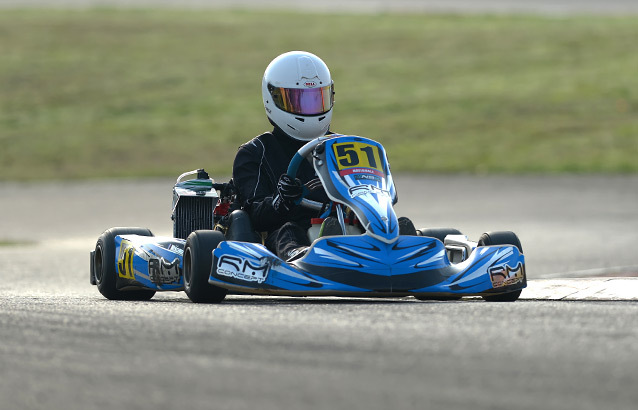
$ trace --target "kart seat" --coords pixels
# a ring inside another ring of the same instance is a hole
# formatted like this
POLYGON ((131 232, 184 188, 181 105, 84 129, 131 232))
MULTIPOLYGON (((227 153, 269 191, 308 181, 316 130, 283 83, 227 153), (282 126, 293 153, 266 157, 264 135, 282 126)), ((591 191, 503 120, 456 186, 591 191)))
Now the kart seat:
POLYGON ((232 212, 229 217, 228 226, 225 237, 226 240, 233 241, 251 242, 256 243, 261 243, 262 241, 261 235, 253 229, 250 217, 246 211, 239 209, 232 212))

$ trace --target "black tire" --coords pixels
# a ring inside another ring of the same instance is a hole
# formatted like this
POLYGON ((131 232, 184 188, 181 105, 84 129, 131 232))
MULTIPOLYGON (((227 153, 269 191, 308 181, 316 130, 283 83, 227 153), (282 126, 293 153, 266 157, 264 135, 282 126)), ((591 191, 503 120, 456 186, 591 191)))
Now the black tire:
POLYGON ((112 300, 117 300, 142 301, 151 299, 156 292, 153 290, 140 289, 136 290, 127 290, 121 291, 116 288, 117 275, 115 263, 115 237, 119 235, 134 234, 144 236, 153 236, 152 232, 145 228, 116 227, 107 230, 98 238, 95 249, 94 260, 94 267, 95 281, 99 291, 106 298, 112 300))
POLYGON ((494 232, 487 232, 482 234, 478 242, 478 246, 506 245, 512 245, 517 247, 520 253, 523 253, 521 242, 515 233, 510 231, 496 231, 494 232))
POLYGON ((423 236, 432 237, 437 239, 443 243, 445 238, 447 235, 463 235, 459 230, 452 228, 426 228, 418 230, 419 236, 423 236))
POLYGON ((184 248, 183 263, 184 289, 190 300, 195 303, 219 303, 225 299, 228 290, 209 284, 208 279, 210 275, 213 260, 212 253, 219 243, 225 240, 224 236, 220 231, 204 230, 193 231, 188 237, 184 248))
POLYGON ((400 217, 398 218, 399 230, 399 234, 401 235, 414 236, 418 236, 418 233, 414 226, 413 222, 408 218, 406 217, 400 217))
MULTIPOLYGON (((479 247, 483 246, 502 245, 512 245, 517 247, 520 253, 523 253, 522 246, 520 241, 516 234, 510 231, 497 231, 493 232, 489 232, 483 233, 479 239, 478 244, 479 247)), ((522 292, 522 290, 518 290, 516 291, 499 294, 481 296, 485 301, 494 302, 512 302, 517 300, 522 292)))

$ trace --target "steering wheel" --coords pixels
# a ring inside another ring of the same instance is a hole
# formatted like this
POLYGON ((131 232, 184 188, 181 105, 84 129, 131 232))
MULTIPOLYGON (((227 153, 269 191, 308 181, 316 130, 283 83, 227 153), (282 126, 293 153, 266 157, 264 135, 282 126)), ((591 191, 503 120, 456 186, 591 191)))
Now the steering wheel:
MULTIPOLYGON (((333 136, 323 136, 311 140, 298 150, 291 160, 286 173, 292 178, 295 179, 297 175, 300 166, 304 160, 311 160, 312 154, 316 146, 325 140, 335 137, 333 136)), ((320 211, 325 207, 323 203, 316 201, 307 199, 306 197, 309 193, 322 187, 320 180, 317 178, 308 182, 304 187, 301 199, 299 203, 302 207, 320 211)))

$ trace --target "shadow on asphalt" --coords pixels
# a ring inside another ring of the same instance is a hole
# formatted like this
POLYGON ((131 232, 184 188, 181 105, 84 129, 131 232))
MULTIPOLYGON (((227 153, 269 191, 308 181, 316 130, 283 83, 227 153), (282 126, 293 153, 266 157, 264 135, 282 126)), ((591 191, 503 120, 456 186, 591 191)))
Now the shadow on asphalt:
MULTIPOLYGON (((234 295, 217 304, 196 304, 192 302, 186 297, 168 297, 164 296, 156 297, 148 301, 112 301, 105 299, 101 299, 105 302, 112 303, 129 303, 138 304, 149 303, 147 304, 179 303, 197 306, 221 306, 226 305, 230 306, 247 305, 277 306, 288 305, 292 306, 307 305, 315 305, 319 306, 334 305, 385 305, 447 303, 499 303, 508 304, 512 302, 485 302, 481 297, 470 297, 457 300, 418 300, 412 297, 400 298, 358 298, 346 297, 342 298, 332 297, 297 297, 275 296, 238 296, 234 295)), ((515 302, 523 302, 526 300, 521 299, 515 302)))

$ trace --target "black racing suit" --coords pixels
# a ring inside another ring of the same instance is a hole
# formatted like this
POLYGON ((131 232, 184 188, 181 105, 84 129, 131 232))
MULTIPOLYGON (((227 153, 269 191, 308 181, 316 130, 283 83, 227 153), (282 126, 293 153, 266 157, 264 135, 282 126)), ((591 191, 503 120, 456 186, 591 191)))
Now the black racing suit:
MULTIPOLYGON (((289 164, 294 155, 306 142, 293 139, 277 127, 272 131, 258 136, 240 147, 235 158, 233 168, 233 180, 241 206, 250 216, 254 229, 260 232, 267 232, 265 246, 283 259, 287 259, 291 251, 297 248, 311 245, 307 235, 311 218, 319 216, 318 212, 297 206, 288 212, 275 210, 272 203, 277 191, 277 184, 281 175, 286 173, 289 164)), ((303 184, 317 177, 311 163, 303 161, 296 176, 303 184)), ((308 198, 324 203, 329 201, 323 189, 312 193, 308 198)))

